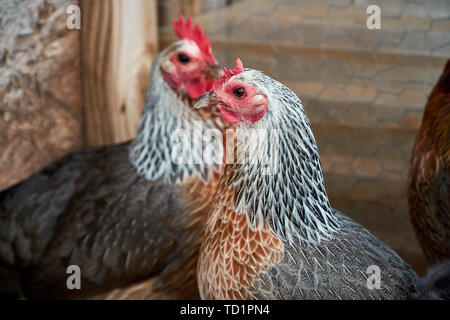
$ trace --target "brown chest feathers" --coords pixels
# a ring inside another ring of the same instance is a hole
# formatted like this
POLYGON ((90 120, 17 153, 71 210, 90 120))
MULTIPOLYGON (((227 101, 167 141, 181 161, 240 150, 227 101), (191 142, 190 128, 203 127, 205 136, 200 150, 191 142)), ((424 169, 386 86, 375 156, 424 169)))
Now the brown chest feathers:
POLYGON ((244 213, 238 213, 226 206, 233 194, 233 190, 228 190, 227 195, 220 196, 223 200, 212 208, 207 224, 203 243, 201 248, 198 269, 198 278, 200 294, 203 299, 247 299, 252 298, 250 290, 255 279, 272 265, 282 260, 283 254, 283 246, 281 242, 264 222, 261 226, 252 227, 249 223, 247 217, 244 213))

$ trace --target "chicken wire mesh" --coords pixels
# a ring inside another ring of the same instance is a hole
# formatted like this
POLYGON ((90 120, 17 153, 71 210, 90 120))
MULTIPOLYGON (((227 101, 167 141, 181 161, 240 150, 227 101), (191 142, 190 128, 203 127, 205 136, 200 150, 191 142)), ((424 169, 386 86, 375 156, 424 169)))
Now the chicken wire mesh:
POLYGON ((396 250, 419 271, 423 271, 424 260, 409 220, 406 192, 409 161, 415 137, 420 125, 426 100, 450 55, 450 2, 446 0, 414 1, 320 0, 281 0, 271 1, 243 0, 190 1, 159 1, 160 44, 162 48, 175 39, 171 29, 171 22, 179 11, 191 17, 200 24, 211 39, 214 53, 219 62, 230 67, 238 56, 243 60, 245 66, 261 70, 293 89, 302 100, 318 144, 328 194, 333 206, 358 221, 396 250), (378 5, 381 11, 381 29, 370 30, 365 23, 371 14, 366 12, 368 5, 378 5))

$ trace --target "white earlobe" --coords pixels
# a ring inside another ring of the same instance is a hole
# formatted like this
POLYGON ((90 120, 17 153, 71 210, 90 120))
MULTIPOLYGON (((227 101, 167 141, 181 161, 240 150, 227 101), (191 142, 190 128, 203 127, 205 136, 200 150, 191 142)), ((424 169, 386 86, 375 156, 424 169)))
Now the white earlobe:
POLYGON ((175 65, 169 60, 165 60, 161 65, 161 66, 165 71, 170 73, 175 72, 175 65))
POLYGON ((265 104, 267 101, 264 95, 258 94, 259 95, 255 95, 252 99, 252 104, 256 105, 265 104))

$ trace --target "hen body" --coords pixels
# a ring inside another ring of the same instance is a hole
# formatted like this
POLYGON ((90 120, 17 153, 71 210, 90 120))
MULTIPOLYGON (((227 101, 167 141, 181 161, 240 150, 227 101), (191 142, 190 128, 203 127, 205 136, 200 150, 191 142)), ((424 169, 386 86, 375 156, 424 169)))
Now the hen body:
POLYGON ((235 162, 226 165, 217 191, 212 202, 198 264, 198 280, 202 298, 209 299, 385 299, 448 298, 450 270, 450 264, 446 265, 426 281, 420 279, 410 266, 391 249, 362 226, 331 207, 325 189, 318 151, 309 121, 303 109, 300 99, 288 88, 258 71, 239 68, 239 60, 237 67, 231 71, 214 87, 210 97, 225 106, 225 116, 237 122, 236 131, 235 162), (263 103, 267 112, 256 120, 248 120, 239 112, 253 112, 255 106, 248 107, 249 101, 256 101, 259 107, 263 103), (266 132, 262 140, 250 135, 249 130, 266 132), (441 295, 435 294, 436 287, 443 289, 441 295), (230 95, 242 93, 244 89, 244 94, 235 98, 230 95))
MULTIPOLYGON (((80 298, 103 294, 114 288, 124 288, 120 298, 194 299, 199 297, 195 273, 207 206, 216 188, 221 168, 221 161, 217 164, 194 163, 187 160, 178 164, 171 159, 176 142, 171 135, 178 129, 185 130, 191 135, 202 130, 217 128, 213 114, 193 111, 190 105, 192 101, 176 92, 165 82, 161 69, 161 59, 179 47, 178 43, 160 54, 154 61, 145 105, 136 139, 122 144, 89 149, 66 156, 20 184, 0 193, 0 267, 18 272, 21 280, 23 292, 26 298, 80 298), (65 272, 70 265, 78 265, 81 271, 81 289, 68 290, 66 282, 70 274, 65 272), (139 290, 125 287, 139 285, 139 290)), ((191 151, 202 155, 202 141, 191 151)))
POLYGON ((450 258, 450 61, 448 61, 444 71, 435 87, 431 93, 424 112, 423 121, 416 139, 412 154, 410 167, 408 196, 410 217, 420 244, 429 262, 434 263, 450 258))
POLYGON ((250 295, 260 299, 400 299, 406 299, 416 295, 421 291, 421 285, 415 272, 398 255, 370 233, 363 227, 344 215, 335 211, 336 216, 340 219, 341 226, 338 232, 331 240, 316 244, 301 243, 295 246, 286 245, 284 249, 284 258, 259 276, 250 290, 250 295), (369 277, 374 275, 374 267, 380 270, 380 287, 376 288, 374 280, 369 277))
MULTIPOLYGON (((0 244, 3 266, 13 266, 20 270, 26 296, 30 298, 80 296, 90 295, 164 273, 165 266, 177 264, 180 269, 189 262, 187 252, 195 250, 188 238, 199 236, 195 228, 189 227, 190 217, 184 210, 187 201, 179 187, 169 186, 161 180, 149 181, 138 174, 128 158, 130 142, 118 145, 91 149, 66 156, 24 182, 0 194, 0 213, 1 239, 0 244), (68 276, 66 270, 69 265, 80 266, 82 278, 82 290, 68 290, 66 284, 68 276)), ((195 296, 194 289, 179 295, 195 296)))

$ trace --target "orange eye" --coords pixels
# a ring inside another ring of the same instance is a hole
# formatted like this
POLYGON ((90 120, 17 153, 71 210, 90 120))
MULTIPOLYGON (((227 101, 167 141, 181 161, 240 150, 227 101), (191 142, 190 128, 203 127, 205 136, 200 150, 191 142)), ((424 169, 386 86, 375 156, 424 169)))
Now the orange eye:
POLYGON ((238 98, 242 98, 245 94, 245 89, 242 87, 235 87, 232 92, 234 93, 232 94, 238 98))

